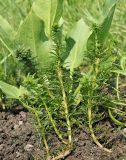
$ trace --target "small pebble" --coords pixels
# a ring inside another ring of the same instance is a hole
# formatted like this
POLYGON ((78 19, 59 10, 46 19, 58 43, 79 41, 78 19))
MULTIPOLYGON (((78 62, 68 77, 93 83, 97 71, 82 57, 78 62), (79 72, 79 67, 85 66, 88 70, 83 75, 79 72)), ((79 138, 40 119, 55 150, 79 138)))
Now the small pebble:
POLYGON ((23 119, 23 121, 26 121, 27 117, 26 118, 26 113, 22 111, 21 110, 20 114, 23 119))
POLYGON ((19 121, 19 125, 20 127, 23 123, 23 121, 19 121))
POLYGON ((19 127, 19 125, 14 125, 14 129, 20 128, 19 127))
POLYGON ((1 129, 0 127, 0 133, 4 132, 3 131, 2 127, 1 129))
POLYGON ((82 141, 77 144, 80 146, 85 146, 86 145, 85 141, 82 141))
POLYGON ((17 151, 16 154, 16 158, 20 157, 21 155, 21 153, 17 151))
POLYGON ((2 144, 0 146, 0 151, 2 151, 5 146, 6 145, 2 144))
POLYGON ((126 134, 126 128, 123 129, 124 134, 126 134))
POLYGON ((28 144, 24 147, 25 151, 32 151, 34 147, 33 145, 29 144, 28 144))

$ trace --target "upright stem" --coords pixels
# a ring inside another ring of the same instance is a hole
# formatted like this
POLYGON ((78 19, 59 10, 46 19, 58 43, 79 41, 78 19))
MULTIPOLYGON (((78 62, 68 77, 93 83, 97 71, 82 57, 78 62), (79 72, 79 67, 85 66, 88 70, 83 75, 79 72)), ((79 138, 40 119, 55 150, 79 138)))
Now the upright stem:
POLYGON ((49 149, 46 138, 43 125, 41 124, 39 116, 39 113, 36 109, 29 106, 27 104, 20 100, 20 101, 23 105, 23 106, 34 114, 35 114, 36 119, 39 127, 41 130, 41 132, 44 143, 48 157, 49 157, 49 149))
POLYGON ((61 141, 65 144, 67 144, 67 142, 63 140, 62 133, 61 135, 57 127, 56 126, 54 119, 53 119, 51 114, 48 108, 48 107, 43 99, 41 98, 42 101, 47 113, 50 120, 54 129, 54 130, 61 141))
POLYGON ((91 97, 90 92, 88 92, 88 97, 89 95, 88 102, 88 116, 89 124, 89 128, 91 135, 91 136, 93 140, 99 147, 108 152, 111 153, 111 150, 108 149, 103 147, 99 142, 94 133, 93 127, 92 124, 92 107, 93 103, 92 96, 91 97))
POLYGON ((57 70, 58 77, 60 84, 62 94, 63 98, 63 103, 65 114, 67 124, 68 132, 69 147, 71 148, 72 146, 72 136, 71 125, 69 117, 68 108, 67 98, 64 87, 62 76, 62 71, 60 67, 60 62, 58 62, 58 72, 57 70))
POLYGON ((119 92, 119 75, 118 73, 116 80, 116 89, 118 101, 120 99, 119 92))
POLYGON ((98 58, 96 58, 95 64, 93 72, 93 75, 91 81, 91 87, 88 92, 88 98, 89 96, 88 101, 88 113, 89 127, 90 132, 93 140, 99 147, 108 152, 110 152, 112 151, 108 149, 103 147, 99 142, 96 136, 95 136, 92 124, 92 113, 93 99, 93 93, 95 88, 97 75, 99 71, 99 67, 100 59, 98 58))
POLYGON ((41 132, 43 139, 46 150, 48 156, 49 154, 49 149, 46 138, 44 128, 41 123, 40 120, 39 116, 37 112, 33 113, 35 114, 38 125, 41 130, 41 132))

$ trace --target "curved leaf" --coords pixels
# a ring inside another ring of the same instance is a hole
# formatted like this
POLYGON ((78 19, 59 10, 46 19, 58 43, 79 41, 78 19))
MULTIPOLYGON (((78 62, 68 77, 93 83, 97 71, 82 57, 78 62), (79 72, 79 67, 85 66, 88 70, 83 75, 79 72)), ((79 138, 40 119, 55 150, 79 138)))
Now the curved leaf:
POLYGON ((118 0, 105 0, 105 3, 103 7, 103 13, 102 13, 104 17, 108 15, 108 14, 111 9, 111 7, 112 9, 114 5, 115 7, 115 5, 117 1, 118 0))
POLYGON ((6 83, 2 81, 0 81, 0 89, 5 93, 8 98, 19 99, 19 98, 25 96, 23 95, 28 95, 28 92, 24 87, 20 86, 20 88, 18 88, 9 84, 6 83))
POLYGON ((109 11, 107 7, 106 10, 106 14, 104 15, 102 23, 99 25, 98 32, 97 33, 98 39, 101 45, 103 45, 104 42, 110 28, 112 21, 115 9, 116 3, 116 1, 114 0, 112 4, 110 2, 110 6, 112 6, 109 11))
POLYGON ((70 32, 68 36, 68 37, 72 38, 75 42, 74 46, 71 50, 69 54, 69 55, 65 61, 65 62, 64 66, 68 69, 70 69, 71 73, 73 72, 74 68, 78 67, 82 62, 83 60, 84 55, 84 51, 86 50, 87 41, 91 33, 90 29, 89 28, 85 23, 83 19, 80 19, 74 26, 72 30, 70 32))
MULTIPOLYGON (((95 47, 96 42, 95 37, 97 37, 97 43, 98 41, 100 45, 103 46, 105 40, 111 26, 112 21, 114 13, 117 0, 106 0, 103 7, 102 8, 102 14, 100 14, 98 19, 96 20, 95 21, 95 17, 90 18, 92 23, 92 26, 95 26, 95 30, 93 27, 94 32, 93 30, 92 34, 89 39, 88 42, 89 43, 91 44, 89 48, 94 48, 92 47, 96 48, 95 47)), ((91 49, 89 50, 93 50, 95 49, 91 49)))
POLYGON ((22 25, 20 27, 17 34, 17 39, 19 43, 24 45, 25 47, 29 47, 33 52, 33 56, 36 57, 41 68, 42 69, 48 66, 49 66, 49 64, 51 60, 52 55, 50 53, 51 42, 49 41, 44 32, 44 27, 43 23, 40 19, 40 18, 36 16, 34 12, 31 9, 31 11, 24 21, 22 25), (47 64, 48 62, 48 65, 47 64))

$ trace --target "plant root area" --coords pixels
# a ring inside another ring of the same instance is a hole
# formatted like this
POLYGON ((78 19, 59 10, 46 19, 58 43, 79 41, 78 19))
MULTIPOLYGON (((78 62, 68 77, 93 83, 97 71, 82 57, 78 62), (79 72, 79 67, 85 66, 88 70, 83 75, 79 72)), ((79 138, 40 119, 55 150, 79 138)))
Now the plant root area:
MULTIPOLYGON (((8 111, 4 110, 0 110, 0 160, 46 160, 45 148, 44 147, 40 142, 39 136, 36 131, 35 128, 33 121, 33 117, 32 114, 23 109, 21 106, 19 106, 15 108, 8 111)), ((108 148, 112 148, 112 153, 107 153, 94 144, 90 136, 89 132, 84 129, 75 129, 73 138, 74 136, 73 142, 74 140, 73 150, 69 156, 64 159, 69 160, 126 160, 126 138, 123 132, 126 132, 126 128, 120 129, 116 126, 115 126, 107 120, 103 120, 105 121, 100 121, 94 128, 96 129, 95 132, 100 141, 104 146, 108 148)), ((51 135, 48 141, 50 148, 53 148, 55 153, 60 153, 59 148, 61 149, 62 144, 61 143, 56 136, 51 134, 51 135)))

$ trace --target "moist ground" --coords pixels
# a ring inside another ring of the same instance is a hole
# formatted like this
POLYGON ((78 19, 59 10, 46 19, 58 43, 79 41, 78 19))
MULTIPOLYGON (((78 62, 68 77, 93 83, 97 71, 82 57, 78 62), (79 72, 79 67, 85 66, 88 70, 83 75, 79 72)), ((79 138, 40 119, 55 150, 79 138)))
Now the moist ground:
MULTIPOLYGON (((36 134, 35 127, 33 122, 33 118, 32 114, 23 109, 20 105, 16 108, 8 111, 9 110, 1 110, 0 113, 0 160, 44 160, 45 158, 45 150, 42 144, 40 144, 40 140, 38 135, 36 134)), ((102 150, 93 143, 88 133, 85 129, 80 129, 82 130, 76 129, 76 130, 74 134, 74 148, 72 153, 66 158, 64 159, 69 160, 126 160, 126 140, 125 136, 121 133, 123 133, 123 129, 119 129, 115 126, 113 126, 108 120, 98 123, 96 128, 100 128, 98 129, 97 134, 100 138, 101 139, 101 143, 104 143, 107 147, 112 148, 113 152, 110 154, 107 153, 102 150)), ((54 150, 54 151, 58 152, 58 148, 61 148, 61 144, 57 138, 56 136, 52 136, 53 138, 49 137, 51 138, 48 140, 50 147, 51 145, 54 150)))

